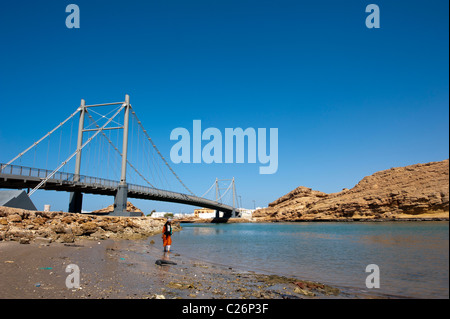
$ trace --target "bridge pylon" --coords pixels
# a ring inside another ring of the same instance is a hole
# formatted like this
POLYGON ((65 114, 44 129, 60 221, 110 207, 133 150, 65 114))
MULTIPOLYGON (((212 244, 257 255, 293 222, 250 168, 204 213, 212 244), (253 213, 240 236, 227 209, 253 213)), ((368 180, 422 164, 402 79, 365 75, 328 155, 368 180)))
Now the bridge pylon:
MULTIPOLYGON (((236 209, 236 204, 238 203, 235 183, 235 179, 234 177, 231 179, 222 179, 220 181, 217 177, 214 184, 215 186, 215 196, 216 202, 217 202, 221 201, 221 198, 226 194, 231 187, 232 191, 232 200, 233 202, 232 207, 232 211, 228 212, 223 216, 227 218, 233 217, 237 217, 240 213, 238 209, 236 209), (222 181, 228 181, 232 182, 230 184, 227 188, 223 188, 219 187, 219 182, 221 182, 222 181), (220 195, 220 191, 226 189, 225 193, 221 196, 220 195)), ((216 217, 219 217, 219 213, 220 212, 216 211, 216 217)))
POLYGON ((127 201, 128 187, 126 181, 127 156, 128 148, 128 140, 129 122, 130 102, 130 98, 128 94, 125 97, 124 123, 123 128, 122 158, 121 169, 121 179, 117 191, 115 198, 114 205, 114 212, 110 215, 119 216, 130 216, 130 213, 127 212, 127 201))
MULTIPOLYGON (((124 123, 122 127, 118 127, 113 129, 123 129, 123 134, 121 172, 121 179, 115 195, 114 206, 114 211, 109 215, 118 216, 130 216, 130 213, 126 211, 128 192, 128 186, 126 180, 127 157, 128 147, 129 116, 130 110, 130 97, 127 93, 125 96, 125 102, 123 102, 124 110, 124 123)), ((86 105, 85 100, 82 98, 80 108, 79 106, 80 115, 78 131, 76 161, 75 165, 74 180, 76 182, 80 181, 81 160, 83 140, 85 114, 88 107, 92 107, 106 105, 104 104, 86 105)), ((70 192, 69 208, 69 212, 74 213, 81 213, 83 194, 79 191, 70 192)), ((118 103, 110 103, 114 105, 118 103)), ((98 128, 100 131, 102 128, 98 128)))
MULTIPOLYGON (((78 131, 77 144, 77 150, 75 167, 74 178, 75 183, 80 181, 81 159, 82 146, 83 142, 84 118, 85 120, 86 106, 85 101, 83 98, 79 108, 80 114, 78 131)), ((70 193, 69 206, 68 211, 72 213, 81 213, 82 209, 82 204, 83 194, 79 191, 75 191, 70 193)))

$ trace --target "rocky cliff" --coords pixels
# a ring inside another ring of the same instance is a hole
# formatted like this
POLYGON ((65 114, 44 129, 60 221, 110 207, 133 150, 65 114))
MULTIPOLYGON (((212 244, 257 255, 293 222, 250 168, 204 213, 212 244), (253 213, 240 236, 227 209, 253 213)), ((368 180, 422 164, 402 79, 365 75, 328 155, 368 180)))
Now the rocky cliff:
POLYGON ((252 216, 258 220, 290 220, 294 221, 309 220, 333 220, 364 219, 391 220, 408 218, 413 219, 449 219, 449 159, 439 162, 435 162, 388 169, 363 178, 357 185, 350 190, 346 189, 337 193, 328 194, 305 187, 299 187, 273 202, 267 208, 256 211, 252 216))

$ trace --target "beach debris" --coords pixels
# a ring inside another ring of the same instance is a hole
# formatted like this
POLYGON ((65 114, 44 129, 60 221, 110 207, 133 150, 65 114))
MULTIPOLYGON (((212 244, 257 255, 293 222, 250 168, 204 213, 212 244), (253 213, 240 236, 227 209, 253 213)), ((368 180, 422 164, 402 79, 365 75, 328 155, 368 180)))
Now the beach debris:
POLYGON ((75 244, 69 244, 65 243, 64 246, 71 247, 76 247, 80 248, 81 247, 85 247, 83 245, 75 244))
POLYGON ((298 293, 306 296, 315 296, 315 293, 309 290, 298 288, 300 287, 295 287, 294 292, 294 293, 298 293))
POLYGON ((125 260, 126 259, 122 257, 118 258, 121 260, 125 260))
POLYGON ((304 281, 302 282, 294 282, 294 284, 298 286, 301 289, 324 289, 325 287, 325 285, 323 284, 310 282, 304 281))
POLYGON ((45 270, 51 270, 54 268, 50 267, 41 267, 38 269, 45 270))
POLYGON ((23 237, 19 239, 19 243, 22 244, 30 244, 30 238, 27 238, 23 237))
POLYGON ((36 287, 41 287, 41 284, 40 283, 36 283, 35 286, 36 287))
POLYGON ((184 283, 169 282, 169 284, 165 285, 169 288, 180 289, 182 290, 187 289, 196 289, 196 288, 193 283, 184 283))
POLYGON ((68 234, 63 234, 59 235, 58 240, 56 241, 63 243, 74 243, 75 239, 75 235, 74 235, 70 233, 68 234))
POLYGON ((159 259, 157 260, 156 260, 155 264, 162 266, 163 265, 177 265, 177 263, 169 260, 165 260, 159 259))
POLYGON ((319 292, 319 293, 327 295, 337 295, 340 293, 339 289, 325 285, 324 284, 307 281, 299 281, 297 282, 292 282, 297 286, 294 290, 295 293, 299 293, 308 296, 313 296, 315 295, 313 291, 319 292))
POLYGON ((52 242, 52 238, 40 237, 35 237, 34 240, 35 243, 38 243, 42 245, 48 245, 52 242))

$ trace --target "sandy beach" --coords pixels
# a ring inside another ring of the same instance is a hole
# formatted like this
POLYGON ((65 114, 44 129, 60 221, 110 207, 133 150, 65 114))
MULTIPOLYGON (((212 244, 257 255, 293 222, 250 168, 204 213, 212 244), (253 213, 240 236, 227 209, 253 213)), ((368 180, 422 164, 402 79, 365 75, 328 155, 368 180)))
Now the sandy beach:
POLYGON ((160 243, 150 244, 150 240, 78 240, 74 243, 60 243, 44 244, 32 243, 24 245, 17 242, 0 242, 0 298, 14 298, 101 299, 210 299, 279 299, 328 298, 355 298, 330 286, 278 276, 258 274, 250 271, 239 271, 235 269, 187 258, 174 251, 165 257, 160 243), (66 287, 66 279, 70 272, 66 272, 66 267, 70 264, 76 264, 80 270, 80 289, 70 289, 66 287), (177 263, 170 265, 156 265, 156 261, 162 259, 177 263))

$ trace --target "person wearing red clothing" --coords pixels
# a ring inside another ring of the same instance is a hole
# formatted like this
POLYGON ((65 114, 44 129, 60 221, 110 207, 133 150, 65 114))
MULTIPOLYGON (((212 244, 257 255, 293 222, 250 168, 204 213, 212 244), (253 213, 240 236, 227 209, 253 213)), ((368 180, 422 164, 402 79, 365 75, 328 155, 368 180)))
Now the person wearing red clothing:
POLYGON ((163 228, 162 235, 164 250, 164 251, 169 253, 172 242, 172 237, 171 239, 172 233, 172 226, 170 218, 165 224, 163 228))

